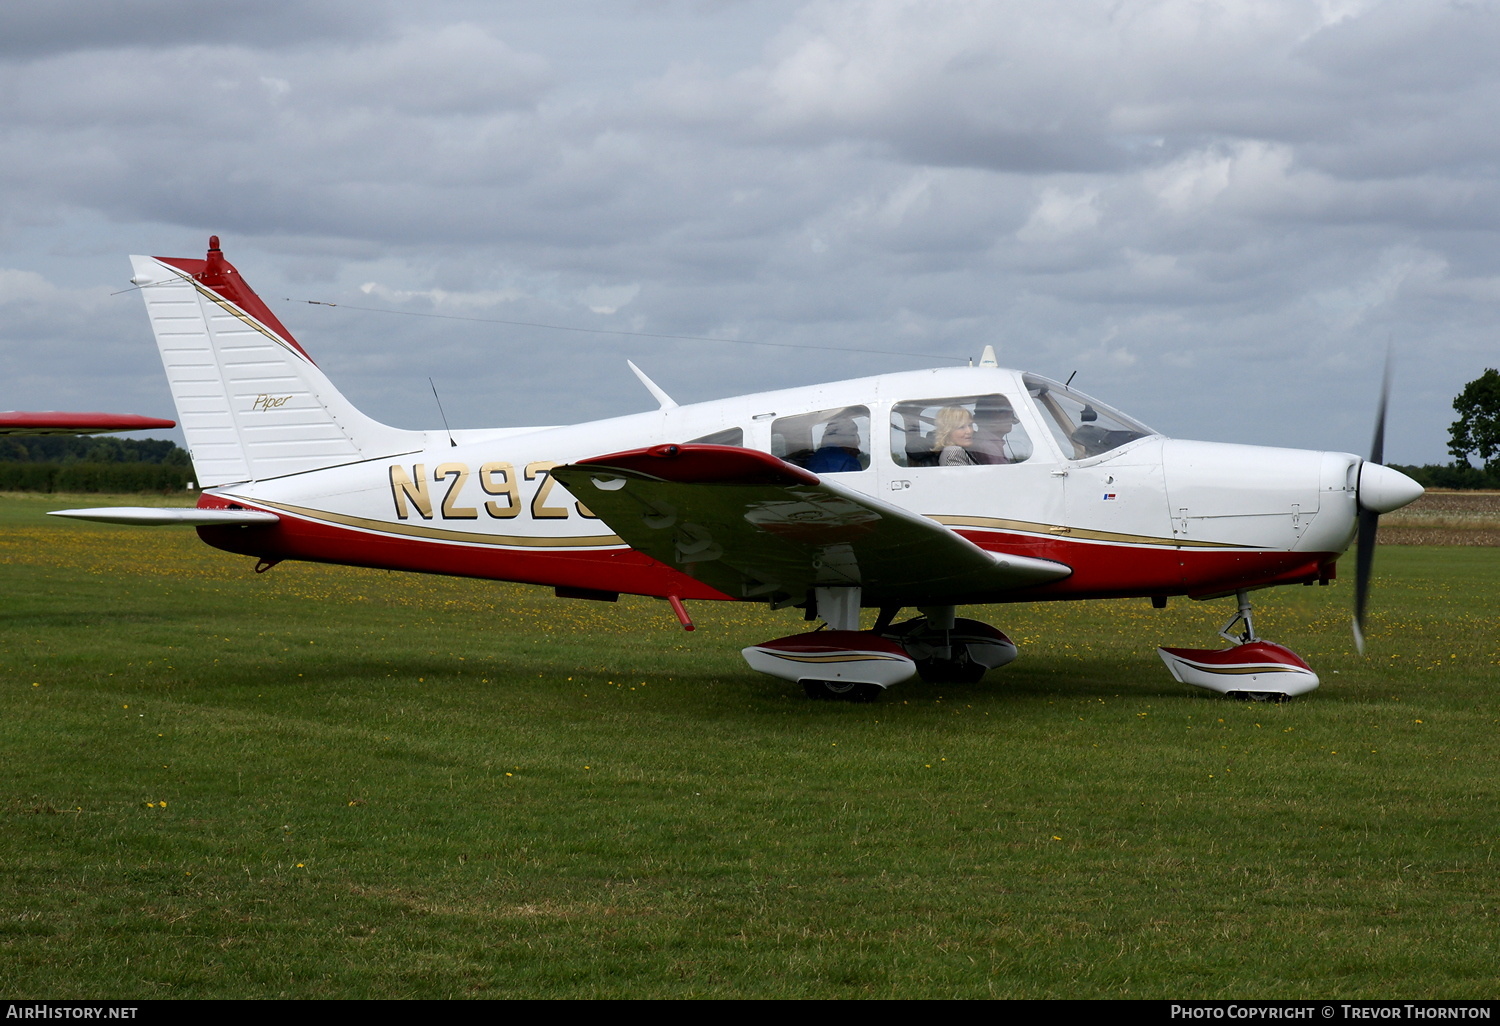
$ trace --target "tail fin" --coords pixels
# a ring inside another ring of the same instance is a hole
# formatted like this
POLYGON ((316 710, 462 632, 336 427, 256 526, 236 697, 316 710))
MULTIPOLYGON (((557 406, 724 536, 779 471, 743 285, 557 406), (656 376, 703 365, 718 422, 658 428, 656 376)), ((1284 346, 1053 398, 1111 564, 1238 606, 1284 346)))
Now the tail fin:
POLYGON ((421 446, 422 433, 390 428, 363 415, 344 398, 222 254, 215 235, 204 260, 133 256, 134 281, 141 289, 200 485, 206 487, 271 478, 403 453, 421 446))

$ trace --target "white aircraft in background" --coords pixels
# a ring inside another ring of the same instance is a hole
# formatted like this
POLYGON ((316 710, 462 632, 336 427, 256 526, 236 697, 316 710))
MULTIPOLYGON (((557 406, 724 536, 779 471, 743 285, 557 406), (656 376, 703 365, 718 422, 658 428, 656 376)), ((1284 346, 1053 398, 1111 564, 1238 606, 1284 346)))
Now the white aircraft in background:
POLYGON ((649 412, 576 425, 450 432, 400 430, 371 420, 347 401, 224 257, 215 236, 205 259, 134 257, 134 280, 143 294, 202 491, 197 509, 74 509, 57 515, 112 522, 193 524, 209 545, 256 558, 258 571, 292 559, 550 585, 560 597, 612 600, 624 592, 665 598, 688 630, 687 600, 747 601, 797 609, 826 627, 744 649, 751 667, 803 685, 810 696, 867 700, 917 673, 931 681, 971 681, 1016 657, 1016 646, 997 628, 956 615, 966 605, 1099 598, 1237 597, 1237 609, 1221 633, 1233 645, 1221 650, 1159 649, 1175 679, 1229 694, 1278 699, 1311 691, 1319 679, 1299 656, 1255 635, 1247 592, 1275 585, 1328 583, 1340 555, 1359 537, 1355 624, 1360 636, 1378 515, 1416 500, 1422 487, 1380 463, 1385 401, 1381 399, 1373 457, 1169 439, 1097 400, 1047 378, 995 366, 990 349, 980 366, 896 373, 681 406, 631 365, 660 406, 649 412), (872 629, 859 629, 862 608, 879 610, 872 629), (897 624, 903 607, 919 615, 897 624))

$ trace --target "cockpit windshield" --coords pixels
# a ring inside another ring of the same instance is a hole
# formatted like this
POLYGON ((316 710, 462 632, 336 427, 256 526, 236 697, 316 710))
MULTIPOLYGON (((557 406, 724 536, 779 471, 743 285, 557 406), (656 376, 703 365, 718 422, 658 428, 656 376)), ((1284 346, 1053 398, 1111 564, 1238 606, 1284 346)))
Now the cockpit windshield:
POLYGON ((1043 377, 1027 374, 1023 381, 1066 458, 1082 459, 1103 454, 1137 439, 1156 434, 1153 430, 1118 411, 1064 385, 1043 377))

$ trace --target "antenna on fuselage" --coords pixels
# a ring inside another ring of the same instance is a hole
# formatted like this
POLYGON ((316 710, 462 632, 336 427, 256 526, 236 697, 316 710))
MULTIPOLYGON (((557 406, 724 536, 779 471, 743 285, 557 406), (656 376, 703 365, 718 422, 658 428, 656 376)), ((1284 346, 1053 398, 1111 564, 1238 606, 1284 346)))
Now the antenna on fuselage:
POLYGON ((660 409, 664 410, 677 407, 677 403, 639 368, 632 361, 627 360, 628 367, 659 403, 660 409))
POLYGON ((993 345, 986 344, 980 357, 979 366, 985 368, 993 368, 998 367, 998 362, 995 350, 993 345))
POLYGON ((1076 375, 1078 370, 1074 370, 1067 379, 1064 384, 1064 389, 1070 386, 1071 382, 1076 375))
POLYGON ((457 447, 457 444, 452 435, 451 429, 446 419, 446 415, 437 392, 432 378, 429 375, 429 383, 431 388, 447 433, 450 443, 450 447, 457 447))

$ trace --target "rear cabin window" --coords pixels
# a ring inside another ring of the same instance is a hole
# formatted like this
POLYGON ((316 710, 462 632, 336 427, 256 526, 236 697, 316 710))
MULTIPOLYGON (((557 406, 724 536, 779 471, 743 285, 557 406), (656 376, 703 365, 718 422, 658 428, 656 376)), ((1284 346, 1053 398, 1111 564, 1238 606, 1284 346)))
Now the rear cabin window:
POLYGON ((871 420, 868 408, 863 406, 851 406, 778 419, 773 422, 771 430, 771 450, 773 455, 817 474, 859 471, 868 468, 871 460, 870 439, 871 420))
POLYGON ((1033 450, 1029 437, 1017 420, 1014 406, 1009 398, 999 393, 905 401, 892 407, 890 428, 892 460, 900 467, 915 467, 997 465, 1020 463, 1031 457, 1033 450))
POLYGON ((738 426, 688 440, 690 444, 707 444, 738 447, 744 447, 744 430, 738 426))

